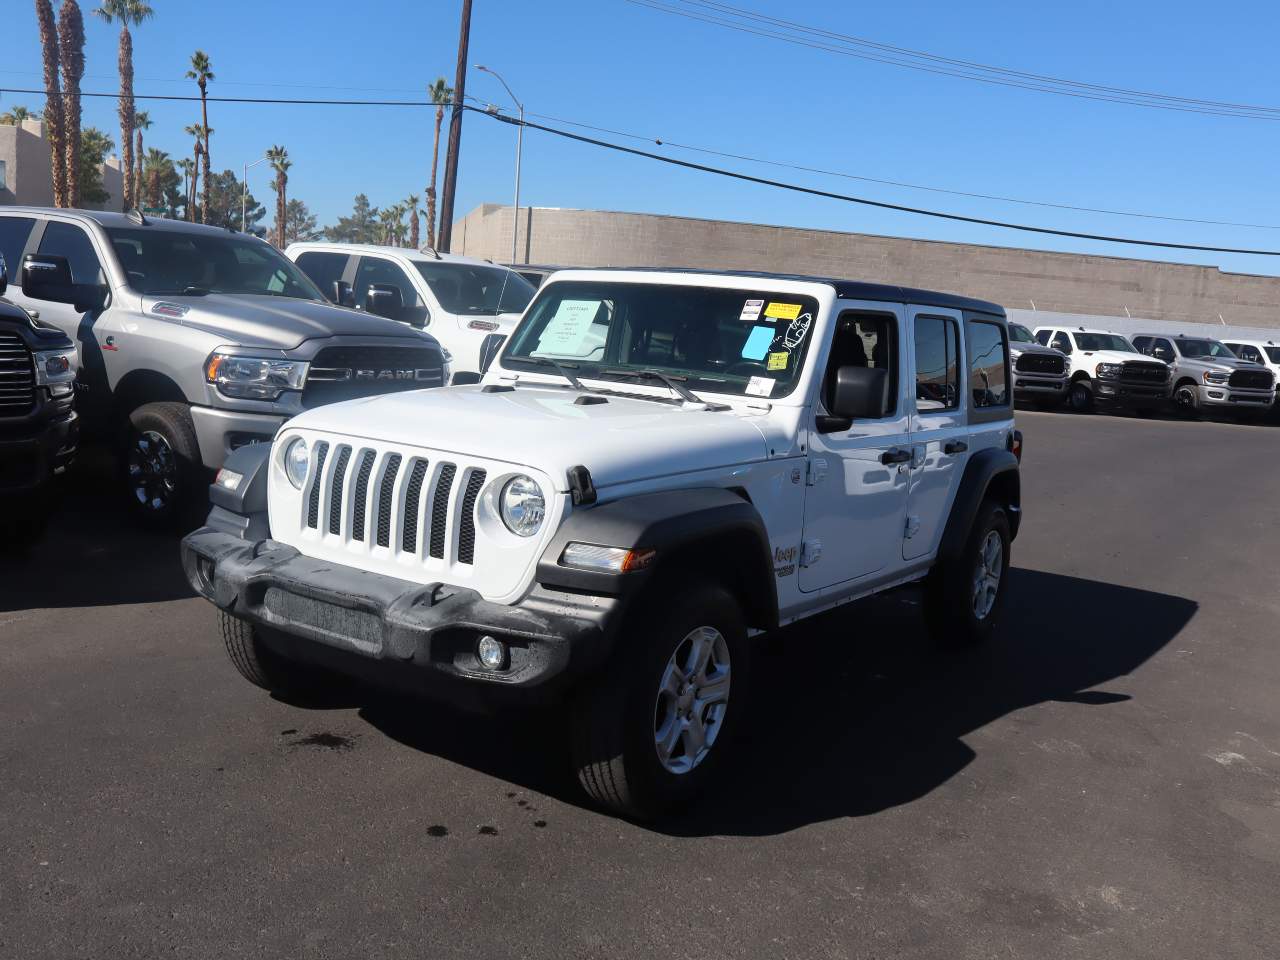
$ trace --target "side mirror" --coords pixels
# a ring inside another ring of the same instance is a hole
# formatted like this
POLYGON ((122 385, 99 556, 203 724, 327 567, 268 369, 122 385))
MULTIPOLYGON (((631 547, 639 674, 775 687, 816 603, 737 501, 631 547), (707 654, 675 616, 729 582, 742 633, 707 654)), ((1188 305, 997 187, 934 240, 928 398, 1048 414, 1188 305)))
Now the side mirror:
POLYGON ((21 284, 24 294, 31 298, 73 305, 76 311, 82 313, 101 310, 107 303, 109 288, 104 284, 78 284, 73 282, 68 260, 64 257, 54 255, 30 254, 24 258, 21 277, 21 284))
POLYGON ((481 374, 473 371, 460 371, 452 375, 451 385, 467 385, 479 383, 482 379, 481 374))
POLYGON ((888 370, 859 366, 843 366, 838 369, 830 397, 830 413, 833 417, 846 420, 874 420, 884 418, 890 410, 889 381, 888 370))
POLYGON ((337 305, 348 307, 354 307, 355 305, 353 292, 350 284, 341 280, 335 280, 332 285, 332 289, 330 299, 337 305))
POLYGON ((0 254, 0 297, 7 291, 8 279, 8 274, 6 261, 2 254, 0 254))
POLYGON ((1169 351, 1163 348, 1157 347, 1151 349, 1150 354, 1157 359, 1167 362, 1169 362, 1171 358, 1169 351))
POLYGON ((398 319, 398 315, 403 306, 403 296, 399 287, 391 284, 380 284, 376 283, 370 285, 367 291, 364 305, 366 312, 392 319, 398 319))

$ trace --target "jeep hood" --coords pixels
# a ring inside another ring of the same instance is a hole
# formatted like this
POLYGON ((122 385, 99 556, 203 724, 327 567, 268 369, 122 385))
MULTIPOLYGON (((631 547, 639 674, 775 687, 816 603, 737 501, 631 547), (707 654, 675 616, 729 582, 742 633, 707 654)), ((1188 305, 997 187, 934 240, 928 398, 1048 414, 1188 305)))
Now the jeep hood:
POLYGON ((404 324, 326 303, 285 297, 212 293, 197 297, 147 295, 143 297, 143 311, 150 313, 157 302, 172 303, 188 309, 181 321, 184 325, 202 330, 237 346, 258 346, 288 351, 307 340, 334 336, 397 337, 413 336, 413 329, 404 324))
POLYGON ((582 393, 566 389, 527 387, 485 394, 478 385, 384 395, 320 407, 292 419, 288 426, 395 444, 425 447, 461 456, 473 455, 539 469, 554 479, 561 491, 566 488, 566 470, 575 465, 587 466, 597 487, 666 475, 704 470, 764 460, 769 456, 764 434, 751 420, 736 412, 689 409, 664 402, 609 396, 607 403, 575 404, 582 393))

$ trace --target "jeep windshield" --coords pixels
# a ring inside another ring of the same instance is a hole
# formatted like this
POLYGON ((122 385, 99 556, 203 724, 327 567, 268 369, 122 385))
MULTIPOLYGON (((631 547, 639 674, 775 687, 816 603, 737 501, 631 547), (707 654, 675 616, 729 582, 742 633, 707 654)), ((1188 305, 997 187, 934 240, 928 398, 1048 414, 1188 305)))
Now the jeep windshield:
POLYGON ((1088 352, 1101 351, 1108 351, 1130 353, 1139 353, 1126 338, 1115 334, 1079 332, 1075 334, 1075 340, 1080 350, 1088 352))
POLYGON ((1188 358, 1212 358, 1235 359, 1236 355, 1220 341, 1205 339, 1192 339, 1178 338, 1177 343, 1178 349, 1182 356, 1188 358))
POLYGON ((540 369, 540 358, 554 359, 583 378, 634 383, 662 383, 655 373, 678 380, 685 388, 725 394, 776 398, 790 393, 799 379, 819 305, 814 297, 767 291, 608 281, 565 281, 544 286, 503 354, 502 364, 512 368, 540 369))
POLYGON ((140 293, 165 296, 219 294, 274 296, 323 301, 323 295, 301 271, 270 244, 256 238, 230 233, 186 232, 156 228, 125 228, 107 227, 106 231, 131 288, 140 293))
POLYGON ((418 261, 415 266, 444 310, 455 315, 491 315, 523 312, 535 293, 535 287, 514 271, 502 267, 486 266, 447 261, 428 262, 418 261))

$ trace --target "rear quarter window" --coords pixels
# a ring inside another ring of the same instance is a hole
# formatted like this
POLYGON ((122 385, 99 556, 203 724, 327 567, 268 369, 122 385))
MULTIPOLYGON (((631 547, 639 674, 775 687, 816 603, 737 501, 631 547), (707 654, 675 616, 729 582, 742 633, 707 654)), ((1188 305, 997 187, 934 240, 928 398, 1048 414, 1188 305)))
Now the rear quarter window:
POLYGON ((976 410, 1005 407, 1009 406, 1009 372, 1007 332, 1003 325, 995 321, 968 319, 966 323, 966 334, 969 362, 971 398, 972 407, 976 410))

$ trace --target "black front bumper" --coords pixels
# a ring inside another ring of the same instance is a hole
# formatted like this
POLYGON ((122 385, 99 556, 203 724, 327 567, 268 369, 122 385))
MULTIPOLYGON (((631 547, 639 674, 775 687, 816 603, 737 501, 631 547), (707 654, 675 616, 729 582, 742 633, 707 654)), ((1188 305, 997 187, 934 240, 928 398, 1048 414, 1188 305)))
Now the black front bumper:
POLYGON ((51 399, 44 388, 37 388, 38 399, 33 409, 22 417, 0 418, 0 495, 32 493, 44 485, 51 476, 70 465, 76 454, 79 429, 78 415, 73 411, 71 399, 51 399))
POLYGON ((519 602, 510 606, 485 600, 474 590, 438 583, 424 585, 307 558, 292 547, 269 540, 251 542, 206 526, 184 538, 181 549, 184 572, 199 593, 230 614, 268 628, 262 639, 284 656, 415 692, 479 705, 502 700, 531 701, 555 699, 577 679, 609 657, 620 599, 563 592, 536 586, 519 602), (502 641, 509 652, 504 670, 484 670, 475 653, 479 637, 487 635, 502 641))
POLYGON ((1097 378, 1094 382, 1094 395, 1096 401, 1118 405, 1160 405, 1169 400, 1171 393, 1171 384, 1159 384, 1137 383, 1097 378))

